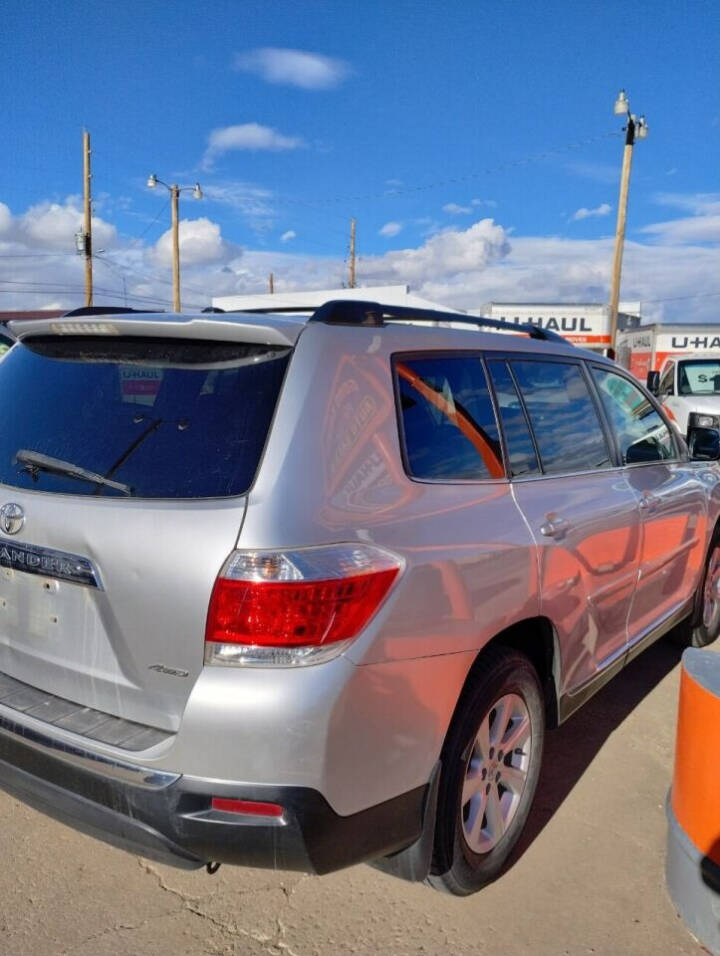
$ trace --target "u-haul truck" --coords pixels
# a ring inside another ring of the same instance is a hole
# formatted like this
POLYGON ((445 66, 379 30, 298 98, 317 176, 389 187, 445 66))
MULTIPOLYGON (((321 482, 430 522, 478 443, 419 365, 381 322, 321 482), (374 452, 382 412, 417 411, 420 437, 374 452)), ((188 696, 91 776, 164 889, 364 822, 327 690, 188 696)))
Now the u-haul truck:
POLYGON ((686 325, 669 325, 655 324, 621 332, 617 336, 617 360, 657 395, 669 417, 676 423, 681 433, 686 435, 689 425, 720 428, 720 324, 686 325))
MULTIPOLYGON (((607 305, 595 303, 521 302, 487 302, 478 310, 470 309, 469 314, 496 319, 510 325, 531 324, 558 333, 568 341, 589 350, 604 352, 611 344, 609 313, 607 305)), ((637 328, 640 324, 640 302, 620 302, 617 325, 621 329, 637 328)))

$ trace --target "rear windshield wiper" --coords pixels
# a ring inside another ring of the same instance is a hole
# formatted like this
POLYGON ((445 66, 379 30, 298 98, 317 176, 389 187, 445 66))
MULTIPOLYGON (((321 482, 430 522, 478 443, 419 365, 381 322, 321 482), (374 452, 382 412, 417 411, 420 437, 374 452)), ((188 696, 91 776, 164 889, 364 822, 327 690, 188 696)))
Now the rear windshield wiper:
POLYGON ((16 452, 15 461, 26 466, 23 470, 27 471, 33 479, 37 481, 37 472, 43 471, 87 481, 95 484, 112 488, 126 495, 132 495, 132 489, 129 485, 115 481, 71 463, 27 449, 21 449, 16 452))

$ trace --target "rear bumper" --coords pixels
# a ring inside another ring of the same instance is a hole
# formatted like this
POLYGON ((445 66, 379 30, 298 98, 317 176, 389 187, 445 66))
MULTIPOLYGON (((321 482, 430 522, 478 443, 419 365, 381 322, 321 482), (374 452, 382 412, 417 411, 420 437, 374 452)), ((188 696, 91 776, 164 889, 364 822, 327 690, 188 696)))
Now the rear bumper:
POLYGON ((28 804, 75 829, 133 853, 179 867, 196 868, 210 861, 260 867, 327 873, 349 865, 394 854, 413 844, 421 836, 428 786, 422 786, 376 806, 348 816, 339 816, 318 791, 301 787, 252 785, 190 777, 121 763, 78 748, 73 748, 0 716, 0 788, 28 804), (211 809, 212 796, 278 804, 284 808, 282 817, 260 817, 223 813, 211 809))

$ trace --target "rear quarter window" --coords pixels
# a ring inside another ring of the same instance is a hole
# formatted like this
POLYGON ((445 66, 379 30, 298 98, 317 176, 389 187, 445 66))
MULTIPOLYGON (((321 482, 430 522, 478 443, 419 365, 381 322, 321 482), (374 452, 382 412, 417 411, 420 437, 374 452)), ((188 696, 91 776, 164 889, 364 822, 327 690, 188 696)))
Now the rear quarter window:
POLYGON ((413 477, 430 480, 457 480, 499 478, 504 476, 498 429, 481 360, 475 355, 419 358, 396 358, 394 366, 400 405, 401 430, 408 472, 413 477))

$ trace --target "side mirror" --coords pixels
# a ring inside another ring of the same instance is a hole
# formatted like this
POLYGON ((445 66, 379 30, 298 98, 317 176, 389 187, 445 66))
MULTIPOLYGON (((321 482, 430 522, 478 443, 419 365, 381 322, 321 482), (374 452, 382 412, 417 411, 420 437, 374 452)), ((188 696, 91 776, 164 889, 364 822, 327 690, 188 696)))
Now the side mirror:
POLYGON ((643 463, 661 460, 661 455, 657 443, 649 439, 640 439, 629 446, 625 455, 625 464, 643 463))
POLYGON ((720 460, 720 431, 714 428, 696 427, 691 427, 688 431, 688 446, 690 459, 696 461, 716 461, 720 460))
POLYGON ((649 371, 647 374, 647 378, 646 385, 647 389, 652 395, 657 396, 659 393, 659 389, 660 375, 659 371, 649 371))

